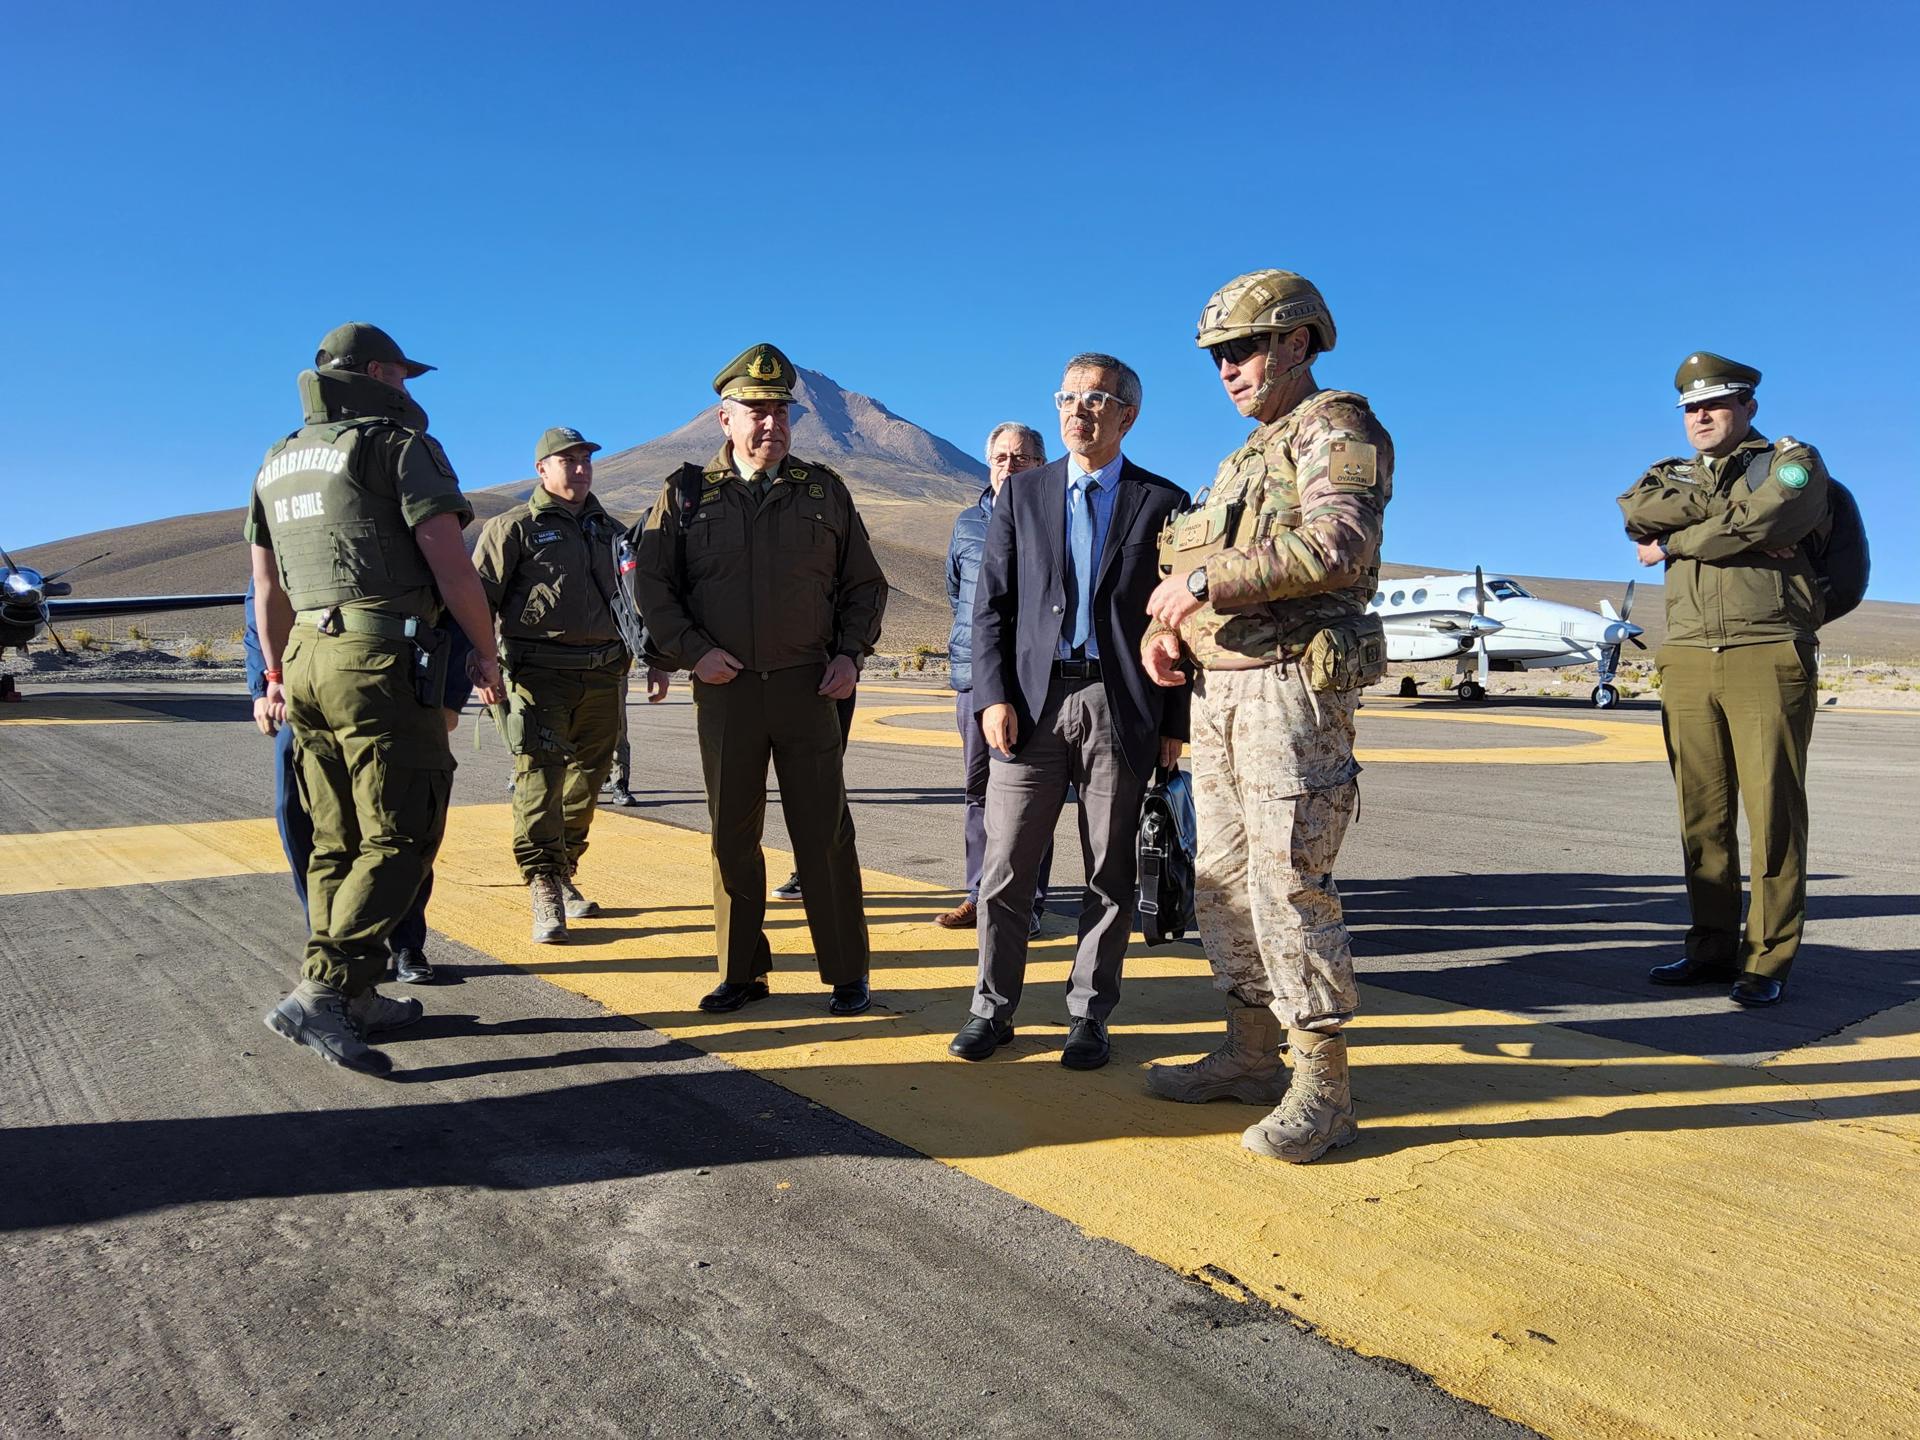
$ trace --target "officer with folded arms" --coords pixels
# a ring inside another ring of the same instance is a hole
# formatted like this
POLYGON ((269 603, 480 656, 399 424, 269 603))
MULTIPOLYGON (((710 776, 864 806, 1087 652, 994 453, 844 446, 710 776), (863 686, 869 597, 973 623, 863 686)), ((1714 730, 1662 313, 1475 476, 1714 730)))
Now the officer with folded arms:
POLYGON ((245 532, 251 546, 256 619, 266 678, 262 723, 292 725, 300 792, 314 829, 307 881, 310 932, 299 986, 264 1018, 270 1029, 343 1067, 381 1076, 392 1062, 365 1039, 419 1019, 420 1002, 388 1000, 373 987, 387 963, 389 935, 415 901, 444 833, 454 763, 442 715, 448 640, 436 626, 444 606, 475 643, 468 669, 486 703, 498 703, 502 687, 487 605, 460 534, 473 513, 407 382, 434 368, 407 357, 389 334, 370 324, 348 323, 327 334, 299 384, 306 423, 270 449, 255 480, 245 532))
POLYGON ((508 744, 515 756, 514 858, 530 889, 534 942, 564 943, 568 921, 598 914, 598 905, 581 894, 574 877, 587 845, 598 791, 606 779, 622 729, 623 682, 633 660, 623 632, 618 546, 625 544, 625 526, 613 519, 592 493, 593 454, 601 448, 570 427, 546 429, 535 447, 539 482, 526 503, 486 521, 475 552, 475 565, 497 619, 510 692, 505 717, 508 744))

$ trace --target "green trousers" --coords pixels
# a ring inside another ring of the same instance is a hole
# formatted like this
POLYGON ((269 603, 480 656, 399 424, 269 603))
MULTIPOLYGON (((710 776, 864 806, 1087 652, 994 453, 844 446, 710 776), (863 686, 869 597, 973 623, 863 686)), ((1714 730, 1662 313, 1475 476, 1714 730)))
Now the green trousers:
POLYGON ((1685 946, 1688 957, 1784 981, 1800 944, 1804 921, 1808 824, 1806 765, 1816 700, 1815 646, 1809 641, 1708 648, 1666 645, 1657 653, 1664 735, 1678 798, 1691 920, 1685 946), (1743 930, 1737 812, 1743 801, 1751 839, 1751 894, 1743 930))
POLYGON ((409 641, 349 633, 332 637, 297 625, 282 660, 299 792, 314 831, 307 877, 310 936, 301 974, 353 997, 374 985, 386 967, 388 934, 409 911, 443 838, 454 763, 441 707, 421 704, 413 693, 413 648, 409 641))
POLYGON ((724 980, 744 983, 765 974, 772 966, 764 925, 767 889, 762 843, 769 758, 777 777, 820 979, 830 986, 867 978, 869 945, 853 823, 845 796, 840 724, 836 702, 817 693, 825 666, 812 665, 767 672, 742 671, 724 685, 694 684, 696 722, 712 831, 712 874, 719 963, 724 980))
POLYGON ((617 664, 593 668, 548 668, 525 662, 515 664, 508 678, 514 693, 527 705, 526 752, 516 756, 513 804, 513 844, 515 861, 525 879, 543 873, 571 877, 586 850, 599 787, 604 784, 622 728, 623 681, 628 665, 624 657, 617 664))

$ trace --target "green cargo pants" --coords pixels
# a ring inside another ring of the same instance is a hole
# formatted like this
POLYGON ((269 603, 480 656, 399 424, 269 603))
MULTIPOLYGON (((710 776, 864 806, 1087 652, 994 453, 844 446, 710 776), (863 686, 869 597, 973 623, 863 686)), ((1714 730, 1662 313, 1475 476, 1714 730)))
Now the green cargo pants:
POLYGON ((831 986, 868 977, 869 945, 853 824, 845 796, 840 722, 836 702, 817 693, 825 668, 817 664, 766 672, 742 671, 724 685, 693 682, 697 729, 711 824, 717 951, 724 980, 744 983, 767 973, 772 963, 764 926, 767 891, 762 843, 769 758, 777 777, 820 979, 831 986))
POLYGON ((1664 735, 1679 802, 1686 881, 1692 921, 1685 943, 1688 957, 1783 981, 1799 947, 1804 922, 1808 825, 1806 764, 1816 701, 1816 660, 1812 642, 1788 642, 1709 648, 1665 644, 1657 654, 1664 735), (1751 839, 1751 896, 1742 937, 1741 867, 1737 835, 1737 809, 1743 800, 1751 839))
POLYGON ((623 654, 618 663, 592 668, 548 668, 524 660, 515 664, 508 678, 516 697, 527 706, 524 752, 516 756, 513 807, 513 855, 524 879, 547 872, 564 878, 573 875, 586 848, 599 788, 605 781, 622 728, 622 682, 629 663, 623 654))
POLYGON ((282 661, 298 788, 314 832, 307 877, 310 936, 301 975, 355 997, 375 984, 387 965, 387 935, 410 909, 443 838, 454 762, 440 705, 424 705, 414 696, 412 642, 359 634, 328 635, 296 625, 282 661))

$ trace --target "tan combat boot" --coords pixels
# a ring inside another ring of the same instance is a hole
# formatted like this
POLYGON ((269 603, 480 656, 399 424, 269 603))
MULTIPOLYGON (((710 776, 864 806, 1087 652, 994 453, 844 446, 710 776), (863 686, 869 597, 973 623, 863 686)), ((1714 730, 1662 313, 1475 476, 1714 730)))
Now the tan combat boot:
POLYGON ((535 944, 567 943, 566 917, 559 878, 551 873, 533 875, 529 883, 532 912, 531 938, 535 944))
POLYGON ((1243 1133, 1242 1146, 1262 1155, 1294 1163, 1313 1161, 1330 1149, 1346 1145, 1358 1137, 1350 1095, 1345 1036, 1289 1029, 1288 1039, 1294 1055, 1294 1076, 1284 1101, 1269 1116, 1243 1133))
POLYGON ((568 919, 578 919, 594 917, 600 913, 598 903, 584 897, 571 877, 560 879, 560 888, 564 906, 564 913, 568 919))
POLYGON ((367 991, 346 1001, 346 1013, 363 1037, 390 1032, 412 1024, 422 1018, 425 1009, 418 999, 394 999, 381 995, 377 989, 370 987, 367 991))
POLYGON ((391 1059, 380 1051, 367 1046, 348 1015, 346 997, 339 991, 311 980, 302 980, 295 990, 262 1018, 268 1027, 287 1040, 308 1046, 330 1063, 368 1075, 385 1075, 392 1069, 391 1059))
POLYGON ((1147 1089, 1156 1096, 1184 1103, 1201 1103, 1219 1099, 1234 1099, 1245 1103, 1275 1105, 1287 1092, 1288 1076, 1279 1054, 1280 1028, 1277 1018, 1264 1006, 1246 1006, 1229 997, 1226 1008, 1227 1036, 1222 1047, 1198 1061, 1177 1065, 1155 1065, 1148 1068, 1147 1089))

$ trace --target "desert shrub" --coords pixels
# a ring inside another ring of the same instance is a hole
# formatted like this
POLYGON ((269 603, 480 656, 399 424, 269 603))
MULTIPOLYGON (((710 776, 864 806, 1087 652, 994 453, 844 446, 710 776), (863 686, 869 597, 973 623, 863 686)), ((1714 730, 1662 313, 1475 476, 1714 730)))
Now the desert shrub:
POLYGON ((203 663, 209 661, 213 658, 213 646, 205 640, 196 640, 183 651, 185 657, 190 660, 203 663))
POLYGON ((79 627, 70 632, 70 640, 82 650, 92 651, 105 649, 104 641, 87 627, 79 627))

